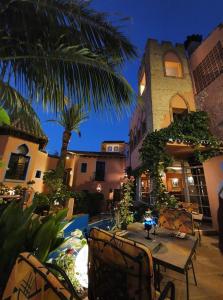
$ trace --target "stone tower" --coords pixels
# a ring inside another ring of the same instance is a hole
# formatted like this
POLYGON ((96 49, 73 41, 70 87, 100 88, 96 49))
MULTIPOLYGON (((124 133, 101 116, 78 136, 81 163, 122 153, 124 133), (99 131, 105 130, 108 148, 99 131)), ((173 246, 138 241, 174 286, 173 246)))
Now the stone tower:
POLYGON ((147 132, 150 132, 168 126, 173 119, 187 112, 195 111, 195 103, 193 93, 193 87, 187 58, 183 45, 179 44, 174 45, 170 42, 165 42, 159 43, 157 40, 149 39, 146 45, 145 52, 138 75, 139 85, 139 95, 141 95, 144 105, 146 118, 147 132))

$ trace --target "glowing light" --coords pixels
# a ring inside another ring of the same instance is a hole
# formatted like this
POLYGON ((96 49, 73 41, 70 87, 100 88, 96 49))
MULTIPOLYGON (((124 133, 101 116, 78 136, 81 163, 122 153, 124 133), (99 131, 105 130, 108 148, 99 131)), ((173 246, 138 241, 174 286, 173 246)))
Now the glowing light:
POLYGON ((194 184, 194 180, 192 176, 189 176, 188 179, 188 183, 192 185, 194 184))
POLYGON ((96 188, 97 192, 101 193, 100 192, 102 191, 102 187, 99 183, 96 188))
POLYGON ((15 194, 15 190, 10 190, 8 191, 10 196, 16 195, 15 194))
POLYGON ((82 287, 87 288, 88 288, 88 245, 85 245, 79 252, 77 255, 75 262, 75 274, 76 278, 82 287))
POLYGON ((177 170, 181 170, 183 168, 181 167, 174 166, 172 167, 167 167, 167 169, 177 170))

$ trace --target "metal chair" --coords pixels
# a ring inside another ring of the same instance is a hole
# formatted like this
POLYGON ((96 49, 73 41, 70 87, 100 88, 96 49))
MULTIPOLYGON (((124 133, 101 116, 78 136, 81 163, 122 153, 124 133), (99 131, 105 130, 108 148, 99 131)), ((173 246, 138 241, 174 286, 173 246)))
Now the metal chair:
POLYGON ((1 299, 3 300, 16 299, 21 299, 25 300, 27 299, 40 300, 44 299, 51 300, 76 300, 80 299, 73 287, 69 279, 63 271, 58 267, 56 267, 56 271, 62 275, 67 286, 63 285, 54 274, 50 272, 49 267, 52 268, 52 265, 45 266, 35 257, 29 253, 21 253, 18 257, 14 266, 12 270, 1 299))
POLYGON ((154 280, 152 256, 148 248, 143 245, 99 229, 93 228, 90 232, 88 241, 89 247, 89 258, 88 269, 89 283, 88 296, 89 300, 146 300, 163 300, 167 298, 168 293, 170 293, 170 300, 175 300, 175 288, 173 282, 169 282, 158 296, 154 286, 154 280))

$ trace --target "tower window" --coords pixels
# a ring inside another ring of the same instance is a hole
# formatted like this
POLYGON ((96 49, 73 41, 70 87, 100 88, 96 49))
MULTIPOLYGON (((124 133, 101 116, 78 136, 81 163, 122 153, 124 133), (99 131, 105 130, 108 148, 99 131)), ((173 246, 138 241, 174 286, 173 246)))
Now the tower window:
POLYGON ((183 75, 182 69, 182 65, 180 60, 177 55, 173 52, 168 52, 164 57, 164 63, 165 71, 165 75, 169 77, 176 77, 181 78, 183 75))
POLYGON ((175 121, 182 120, 184 117, 188 112, 188 110, 186 109, 180 109, 174 108, 172 109, 173 115, 173 121, 175 121))

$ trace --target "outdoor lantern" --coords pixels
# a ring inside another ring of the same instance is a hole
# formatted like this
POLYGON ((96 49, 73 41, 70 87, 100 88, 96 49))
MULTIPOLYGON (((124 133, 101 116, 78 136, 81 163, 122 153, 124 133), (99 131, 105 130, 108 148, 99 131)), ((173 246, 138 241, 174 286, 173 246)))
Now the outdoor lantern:
POLYGON ((96 188, 97 192, 99 192, 99 194, 102 190, 102 188, 100 184, 98 184, 96 188))

